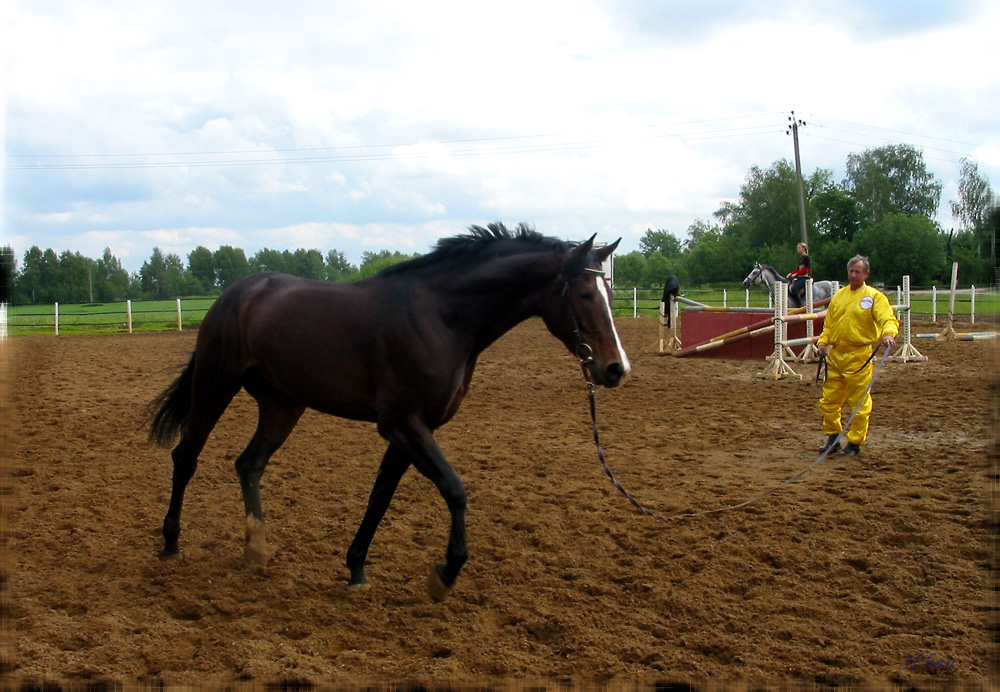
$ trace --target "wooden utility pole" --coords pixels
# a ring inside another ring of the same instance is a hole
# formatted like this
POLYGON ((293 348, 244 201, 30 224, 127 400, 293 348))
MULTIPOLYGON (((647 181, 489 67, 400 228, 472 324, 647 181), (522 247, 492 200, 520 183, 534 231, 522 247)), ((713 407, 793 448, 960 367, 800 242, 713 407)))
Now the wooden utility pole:
POLYGON ((807 227, 804 194, 804 190, 801 169, 799 149, 798 130, 799 125, 806 126, 805 122, 795 118, 794 110, 789 118, 790 123, 786 134, 792 133, 794 147, 795 169, 796 170, 798 194, 800 218, 801 242, 808 244, 807 233, 807 227))

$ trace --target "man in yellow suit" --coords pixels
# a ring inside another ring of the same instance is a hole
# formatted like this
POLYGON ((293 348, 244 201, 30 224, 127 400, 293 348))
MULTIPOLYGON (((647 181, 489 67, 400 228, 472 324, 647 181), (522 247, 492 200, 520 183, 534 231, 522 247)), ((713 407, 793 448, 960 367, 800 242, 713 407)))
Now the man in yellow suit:
POLYGON ((865 282, 871 270, 868 258, 858 255, 847 262, 849 285, 839 290, 831 300, 817 344, 820 355, 826 357, 827 375, 819 405, 823 418, 822 430, 829 438, 819 451, 833 453, 840 449, 839 436, 843 429, 842 413, 845 400, 852 411, 862 401, 846 435, 847 446, 838 453, 842 455, 857 455, 867 438, 872 401, 868 388, 874 372, 873 350, 878 344, 891 350, 894 346, 899 324, 885 295, 865 282))

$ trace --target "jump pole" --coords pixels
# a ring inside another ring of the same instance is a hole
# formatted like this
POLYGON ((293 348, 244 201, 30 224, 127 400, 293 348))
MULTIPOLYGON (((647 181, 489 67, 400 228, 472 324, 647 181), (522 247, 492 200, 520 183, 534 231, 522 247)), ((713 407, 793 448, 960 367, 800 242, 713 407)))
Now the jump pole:
POLYGON ((952 269, 951 288, 949 303, 949 310, 946 325, 944 329, 936 339, 937 341, 955 340, 957 335, 954 329, 954 319, 959 263, 954 261, 952 269))
POLYGON ((810 336, 794 339, 790 339, 783 342, 783 345, 789 347, 794 347, 804 345, 815 345, 818 340, 819 336, 810 336))
POLYGON ((770 363, 769 367, 758 375, 776 380, 785 377, 794 377, 801 380, 802 376, 795 372, 784 359, 784 355, 788 348, 783 344, 787 339, 787 325, 785 321, 787 309, 787 292, 782 290, 774 290, 775 313, 774 322, 775 346, 773 355, 769 357, 770 363))
MULTIPOLYGON (((660 315, 660 335, 659 352, 682 357, 710 350, 749 338, 773 332, 775 328, 775 320, 778 313, 774 309, 709 306, 678 295, 673 306, 666 306, 661 302, 660 315), (680 337, 683 312, 696 312, 706 311, 715 312, 761 313, 769 315, 765 319, 726 333, 715 336, 705 342, 684 348, 680 337), (671 309, 670 329, 665 326, 665 313, 671 309), (679 303, 689 307, 681 308, 679 303)), ((787 324, 807 320, 810 327, 813 321, 825 316, 826 310, 818 312, 807 311, 809 305, 789 310, 785 301, 785 314, 780 318, 787 324)), ((828 298, 815 302, 814 307, 825 306, 831 300, 828 298)), ((788 351, 790 357, 794 357, 794 353, 788 351)), ((670 300, 675 300, 671 295, 670 300)))
MULTIPOLYGON (((769 317, 769 318, 715 337, 710 338, 710 342, 725 340, 749 332, 758 330, 762 327, 769 324, 773 324, 775 317, 769 317)), ((786 324, 790 324, 804 321, 808 322, 807 327, 807 337, 810 336, 812 322, 826 316, 826 310, 817 313, 809 312, 787 315, 782 319, 786 324)))
POLYGON ((741 333, 735 335, 724 339, 710 341, 678 350, 672 354, 677 357, 683 357, 713 349, 767 333, 773 332, 775 328, 775 324, 770 324, 754 330, 741 333))
POLYGON ((660 301, 659 314, 659 325, 660 329, 659 340, 659 353, 674 353, 680 349, 682 345, 679 337, 680 313, 678 302, 675 296, 669 294, 667 303, 660 301), (668 314, 670 316, 669 320, 665 320, 668 314), (667 321, 670 325, 669 329, 666 325, 667 321))
MULTIPOLYGON (((983 340, 997 338, 1000 334, 993 332, 987 332, 964 332, 956 333, 955 340, 962 341, 968 341, 983 340)), ((938 334, 932 333, 919 333, 912 336, 919 338, 937 338, 938 334)))
POLYGON ((919 362, 926 361, 927 357, 921 354, 912 344, 910 288, 910 275, 903 275, 902 302, 899 307, 900 317, 902 343, 895 353, 887 359, 896 362, 919 362))
MULTIPOLYGON (((814 321, 810 320, 806 326, 806 338, 810 340, 805 344, 805 346, 795 360, 804 363, 814 362, 819 359, 819 355, 814 338, 814 321)), ((806 285, 806 313, 814 313, 813 296, 813 279, 807 276, 806 285)))

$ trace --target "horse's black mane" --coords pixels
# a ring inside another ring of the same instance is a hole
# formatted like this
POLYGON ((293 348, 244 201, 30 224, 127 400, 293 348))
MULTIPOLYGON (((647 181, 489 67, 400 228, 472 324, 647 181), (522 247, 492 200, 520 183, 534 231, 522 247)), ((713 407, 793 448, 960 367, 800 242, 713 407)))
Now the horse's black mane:
POLYGON ((474 225, 470 226, 467 233, 440 239, 430 253, 391 266, 382 271, 381 275, 394 274, 426 267, 452 258, 471 258, 493 256, 509 251, 536 250, 566 251, 572 244, 568 242, 540 234, 527 224, 521 223, 513 230, 508 229, 504 224, 497 222, 489 224, 485 227, 474 225))

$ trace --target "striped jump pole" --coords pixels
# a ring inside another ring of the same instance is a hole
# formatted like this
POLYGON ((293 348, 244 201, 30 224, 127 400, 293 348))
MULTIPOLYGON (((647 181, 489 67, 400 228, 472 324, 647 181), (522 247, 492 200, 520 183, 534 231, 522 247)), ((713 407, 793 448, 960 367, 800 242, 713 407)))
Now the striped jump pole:
MULTIPOLYGON (((757 330, 766 325, 774 323, 774 316, 715 337, 710 338, 710 342, 724 340, 738 335, 757 330)), ((786 324, 790 324, 804 321, 811 323, 826 316, 826 310, 816 313, 801 313, 793 315, 787 315, 782 319, 786 324)))
POLYGON ((801 346, 815 345, 819 338, 819 335, 792 339, 784 340, 783 345, 790 348, 792 347, 801 346))
POLYGON ((724 339, 710 341, 697 345, 683 348, 673 353, 674 356, 681 357, 699 353, 737 342, 760 335, 772 332, 775 328, 775 324, 770 324, 751 331, 742 332, 724 339))
POLYGON ((775 342, 774 353, 769 358, 770 366, 758 375, 776 380, 786 377, 795 377, 801 380, 802 376, 795 372, 784 359, 786 351, 790 352, 783 342, 787 340, 787 292, 782 290, 775 290, 774 295, 775 307, 774 326, 775 342))
MULTIPOLYGON (((999 337, 997 332, 956 332, 954 340, 961 341, 969 341, 993 339, 999 337)), ((919 333, 912 336, 919 338, 937 338, 939 335, 935 333, 919 333)))

